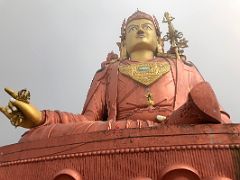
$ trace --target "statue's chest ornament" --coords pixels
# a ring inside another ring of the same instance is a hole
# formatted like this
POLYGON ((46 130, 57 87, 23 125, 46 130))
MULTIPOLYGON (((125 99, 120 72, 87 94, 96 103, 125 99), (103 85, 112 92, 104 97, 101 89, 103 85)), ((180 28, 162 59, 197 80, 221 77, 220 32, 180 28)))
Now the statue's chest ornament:
POLYGON ((169 63, 165 62, 149 62, 147 63, 142 63, 127 65, 120 65, 119 67, 119 71, 123 74, 128 76, 134 80, 146 86, 148 86, 155 82, 157 80, 161 78, 162 76, 170 71, 170 67, 169 63))

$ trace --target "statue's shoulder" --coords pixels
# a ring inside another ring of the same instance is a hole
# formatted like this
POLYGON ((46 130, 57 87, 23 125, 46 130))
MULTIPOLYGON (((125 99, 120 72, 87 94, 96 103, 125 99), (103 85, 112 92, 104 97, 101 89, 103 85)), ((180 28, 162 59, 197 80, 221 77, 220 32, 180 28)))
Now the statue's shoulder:
POLYGON ((189 72, 196 72, 196 69, 198 71, 197 67, 196 67, 192 61, 190 61, 185 57, 181 57, 181 59, 179 60, 182 64, 183 65, 183 69, 189 72))
POLYGON ((105 60, 101 63, 101 68, 95 72, 98 74, 105 74, 111 66, 118 64, 120 61, 118 57, 118 55, 113 52, 112 52, 108 53, 108 54, 105 60))
POLYGON ((188 60, 187 59, 184 55, 183 57, 182 55, 181 60, 185 66, 191 67, 195 67, 195 65, 193 64, 194 63, 188 60))
POLYGON ((101 67, 98 71, 97 69, 97 73, 99 73, 107 71, 109 68, 110 67, 114 65, 114 64, 118 64, 120 61, 118 57, 118 55, 113 52, 112 52, 108 53, 108 54, 106 58, 101 64, 101 67))
POLYGON ((187 60, 186 56, 182 55, 181 54, 181 59, 179 59, 177 60, 175 55, 170 54, 166 54, 166 55, 158 57, 159 60, 163 60, 162 59, 169 61, 171 64, 175 64, 176 61, 178 61, 183 64, 183 66, 191 68, 193 67, 194 69, 195 65, 191 61, 187 60))
POLYGON ((196 74, 194 73, 200 74, 199 70, 198 69, 194 64, 194 63, 186 59, 185 55, 184 58, 181 58, 181 61, 183 65, 183 68, 189 72, 193 73, 196 74))

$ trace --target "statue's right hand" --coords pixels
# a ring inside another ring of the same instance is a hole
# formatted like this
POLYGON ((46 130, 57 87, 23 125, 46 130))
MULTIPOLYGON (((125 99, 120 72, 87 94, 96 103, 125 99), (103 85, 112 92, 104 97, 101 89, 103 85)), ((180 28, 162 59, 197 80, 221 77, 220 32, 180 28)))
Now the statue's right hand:
POLYGON ((5 91, 12 97, 9 102, 7 106, 3 107, 0 107, 0 111, 7 117, 14 126, 20 126, 26 128, 31 128, 39 125, 43 123, 42 120, 42 115, 40 111, 32 105, 29 103, 30 97, 30 92, 25 89, 18 92, 17 93, 12 90, 8 88, 5 88, 5 91))

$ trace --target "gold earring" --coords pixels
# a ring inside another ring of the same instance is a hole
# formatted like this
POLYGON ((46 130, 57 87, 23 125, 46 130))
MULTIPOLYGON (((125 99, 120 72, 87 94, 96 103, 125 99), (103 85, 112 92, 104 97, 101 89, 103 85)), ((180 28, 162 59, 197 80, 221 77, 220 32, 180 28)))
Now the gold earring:
POLYGON ((117 42, 118 48, 119 46, 120 56, 120 60, 127 59, 128 58, 125 44, 125 41, 120 41, 122 42, 117 42))

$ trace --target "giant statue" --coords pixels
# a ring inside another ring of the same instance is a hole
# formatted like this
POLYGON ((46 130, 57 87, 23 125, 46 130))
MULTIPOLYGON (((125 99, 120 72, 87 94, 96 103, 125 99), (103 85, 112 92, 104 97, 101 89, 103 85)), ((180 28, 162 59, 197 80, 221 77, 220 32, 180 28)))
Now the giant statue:
POLYGON ((230 116, 221 108, 211 87, 203 78, 195 66, 183 54, 183 48, 187 46, 187 41, 183 38, 181 33, 174 29, 172 22, 173 18, 169 13, 165 13, 164 22, 168 24, 169 32, 162 38, 159 25, 155 17, 138 10, 123 22, 121 30, 121 40, 118 44, 120 52, 120 57, 112 52, 108 54, 106 60, 101 64, 101 68, 96 73, 93 79, 81 114, 74 114, 66 112, 44 110, 40 111, 30 103, 30 93, 25 89, 17 92, 5 87, 6 92, 12 96, 7 106, 0 108, 1 112, 7 117, 14 126, 19 126, 30 129, 23 137, 20 141, 28 141, 69 134, 129 128, 144 128, 156 126, 191 124, 218 123, 230 123, 230 116), (165 52, 164 47, 165 40, 170 42, 170 49, 165 52))

